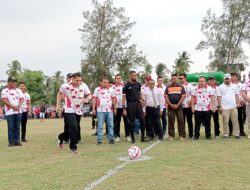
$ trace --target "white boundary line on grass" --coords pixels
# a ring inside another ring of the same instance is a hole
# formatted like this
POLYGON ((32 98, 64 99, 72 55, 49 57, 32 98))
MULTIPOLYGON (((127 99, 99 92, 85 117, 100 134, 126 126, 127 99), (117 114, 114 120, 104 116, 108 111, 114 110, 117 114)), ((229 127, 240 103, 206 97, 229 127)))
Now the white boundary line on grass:
MULTIPOLYGON (((95 181, 88 184, 86 187, 80 189, 83 190, 91 190, 95 188, 97 186, 103 182, 107 179, 118 173, 119 171, 127 165, 133 162, 129 160, 130 161, 127 161, 119 165, 114 168, 110 169, 107 173, 95 181)), ((144 154, 157 145, 162 141, 156 141, 156 142, 147 147, 143 150, 142 151, 143 155, 144 154)))

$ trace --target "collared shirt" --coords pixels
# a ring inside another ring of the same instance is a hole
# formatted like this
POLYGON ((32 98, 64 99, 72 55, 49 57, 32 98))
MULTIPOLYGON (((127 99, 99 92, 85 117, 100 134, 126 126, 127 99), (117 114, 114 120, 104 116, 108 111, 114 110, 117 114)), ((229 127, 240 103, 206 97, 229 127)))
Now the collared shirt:
POLYGON ((165 92, 165 96, 168 96, 169 98, 170 103, 174 104, 178 104, 179 100, 180 102, 181 97, 186 95, 186 94, 185 90, 183 86, 178 84, 174 85, 172 84, 168 86, 167 85, 165 92))
POLYGON ((193 89, 194 87, 190 84, 187 82, 181 86, 185 87, 184 88, 186 93, 186 96, 184 100, 183 99, 182 107, 185 108, 190 108, 191 106, 190 101, 191 103, 191 98, 193 89))
POLYGON ((163 85, 156 85, 156 88, 160 89, 162 91, 164 102, 164 109, 167 107, 166 104, 164 96, 165 90, 166 90, 166 86, 162 84, 163 85))
POLYGON ((115 99, 115 94, 113 90, 112 89, 108 87, 109 88, 104 88, 101 86, 99 87, 98 87, 94 90, 93 97, 94 98, 96 99, 97 107, 97 112, 113 112, 112 103, 114 97, 115 99))
POLYGON ((125 84, 116 84, 114 85, 113 85, 111 89, 114 91, 116 98, 116 108, 123 108, 122 101, 122 92, 124 85, 125 84))
POLYGON ((146 88, 148 88, 148 85, 144 84, 142 85, 141 86, 141 93, 143 94, 146 88))
POLYGON ((244 101, 242 94, 242 89, 244 85, 242 83, 238 82, 236 83, 230 83, 236 87, 237 92, 239 99, 240 105, 242 108, 244 101))
MULTIPOLYGON (((213 92, 214 98, 216 109, 217 111, 218 103, 218 95, 219 87, 215 85, 216 86, 209 86, 212 88, 213 92)), ((210 110, 212 110, 212 106, 210 108, 210 110)), ((211 104, 212 105, 212 102, 210 102, 210 106, 211 104)))
POLYGON ((28 108, 28 104, 29 104, 31 100, 30 95, 26 92, 23 93, 22 91, 24 99, 24 100, 20 108, 21 112, 28 112, 29 111, 28 108))
MULTIPOLYGON (((155 107, 154 102, 152 91, 153 91, 155 98, 157 108, 159 106, 162 111, 164 109, 164 105, 165 101, 164 100, 164 96, 163 91, 156 87, 155 87, 152 89, 148 87, 148 88, 145 89, 143 96, 144 97, 146 106, 144 107, 155 107)), ((145 108, 144 109, 145 111, 145 108)))
MULTIPOLYGON (((3 90, 1 94, 1 99, 7 99, 12 106, 18 106, 21 100, 22 101, 24 97, 24 96, 21 90, 17 88, 7 88, 3 89, 3 90)), ((12 108, 9 106, 5 105, 5 114, 8 115, 16 114, 21 113, 21 110, 17 111, 16 111, 12 108)))
MULTIPOLYGON (((244 83, 242 87, 242 92, 246 92, 247 96, 250 97, 250 79, 244 83)), ((250 105, 250 103, 249 103, 246 101, 245 101, 247 105, 250 105)))
POLYGON ((62 85, 60 91, 64 96, 65 102, 64 107, 65 113, 75 113, 78 115, 82 115, 83 113, 83 104, 84 96, 90 94, 90 91, 88 87, 85 83, 80 84, 78 87, 73 86, 73 84, 71 83, 66 83, 62 85))
POLYGON ((213 95, 213 91, 211 87, 206 85, 203 87, 202 87, 198 85, 198 86, 195 87, 192 92, 192 96, 196 98, 195 110, 200 111, 209 111, 211 108, 211 98, 213 95))
POLYGON ((131 83, 132 82, 128 82, 124 85, 123 90, 123 95, 126 95, 126 101, 129 102, 139 102, 141 95, 141 84, 137 82, 131 83))
POLYGON ((235 95, 238 95, 239 93, 239 92, 236 86, 231 83, 230 85, 227 85, 223 83, 223 85, 222 83, 219 87, 218 94, 218 96, 221 96, 221 105, 223 109, 232 109, 237 107, 235 95))

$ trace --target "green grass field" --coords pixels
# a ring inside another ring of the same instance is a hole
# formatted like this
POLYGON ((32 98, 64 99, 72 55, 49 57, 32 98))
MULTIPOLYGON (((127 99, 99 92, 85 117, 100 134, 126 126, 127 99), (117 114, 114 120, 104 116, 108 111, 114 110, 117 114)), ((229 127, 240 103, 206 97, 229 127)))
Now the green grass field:
MULTIPOLYGON (((127 151, 131 144, 123 140, 115 145, 108 144, 106 138, 103 145, 99 146, 96 145, 96 138, 90 135, 96 131, 91 130, 91 122, 90 118, 83 118, 81 122, 82 130, 82 135, 84 143, 79 145, 79 154, 71 155, 67 144, 62 151, 57 146, 56 135, 63 130, 63 120, 46 120, 43 124, 36 120, 29 120, 28 125, 27 138, 29 142, 25 143, 23 147, 17 147, 9 148, 7 145, 7 132, 6 121, 0 122, 0 189, 3 190, 21 189, 26 190, 53 190, 66 189, 74 190, 81 189, 90 183, 98 179, 111 169, 123 163, 116 158, 127 155, 127 151)), ((96 189, 140 189, 154 189, 191 190, 195 189, 210 190, 229 190, 250 189, 250 141, 244 137, 239 140, 233 138, 214 140, 209 141, 202 138, 198 141, 186 140, 182 142, 176 139, 172 142, 164 140, 145 154, 153 159, 146 161, 134 162, 127 165, 118 173, 97 186, 96 189)), ((136 143, 143 149, 154 142, 149 143, 136 143)))

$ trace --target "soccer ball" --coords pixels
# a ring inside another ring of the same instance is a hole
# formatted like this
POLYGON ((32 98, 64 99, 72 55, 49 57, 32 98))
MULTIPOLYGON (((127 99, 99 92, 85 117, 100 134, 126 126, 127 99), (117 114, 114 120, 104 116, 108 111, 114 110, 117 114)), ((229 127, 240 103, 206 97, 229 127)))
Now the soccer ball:
POLYGON ((139 159, 141 156, 141 149, 137 146, 131 146, 128 150, 128 155, 131 160, 139 159))

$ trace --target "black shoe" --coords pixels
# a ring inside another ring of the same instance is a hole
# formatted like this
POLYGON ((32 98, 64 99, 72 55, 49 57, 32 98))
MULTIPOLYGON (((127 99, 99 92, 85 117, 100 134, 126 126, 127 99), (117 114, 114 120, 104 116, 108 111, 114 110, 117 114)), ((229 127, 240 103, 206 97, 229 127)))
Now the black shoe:
POLYGON ((199 137, 194 137, 194 140, 199 140, 199 137))
POLYGON ((230 132, 229 136, 233 136, 232 132, 231 134, 230 132))
POLYGON ((154 141, 154 138, 153 137, 149 137, 149 141, 154 141))
POLYGON ((110 140, 109 143, 110 144, 114 145, 112 144, 114 144, 114 140, 110 140))
POLYGON ((10 144, 9 142, 8 147, 13 147, 14 146, 11 142, 10 144))
POLYGON ((131 142, 131 144, 135 144, 135 139, 132 139, 131 142))
POLYGON ((29 142, 25 139, 22 139, 22 142, 29 142))
POLYGON ((246 136, 245 132, 241 132, 243 133, 240 133, 240 136, 246 136))
POLYGON ((98 140, 97 145, 101 145, 102 143, 103 142, 99 141, 98 140))
POLYGON ((206 137, 206 140, 212 140, 212 138, 210 137, 206 137))
POLYGON ((97 132, 93 134, 91 135, 93 136, 97 136, 97 132))
POLYGON ((22 146, 22 143, 20 142, 16 142, 15 144, 14 142, 14 146, 22 146))
POLYGON ((149 142, 149 139, 147 138, 141 138, 141 142, 149 142))

